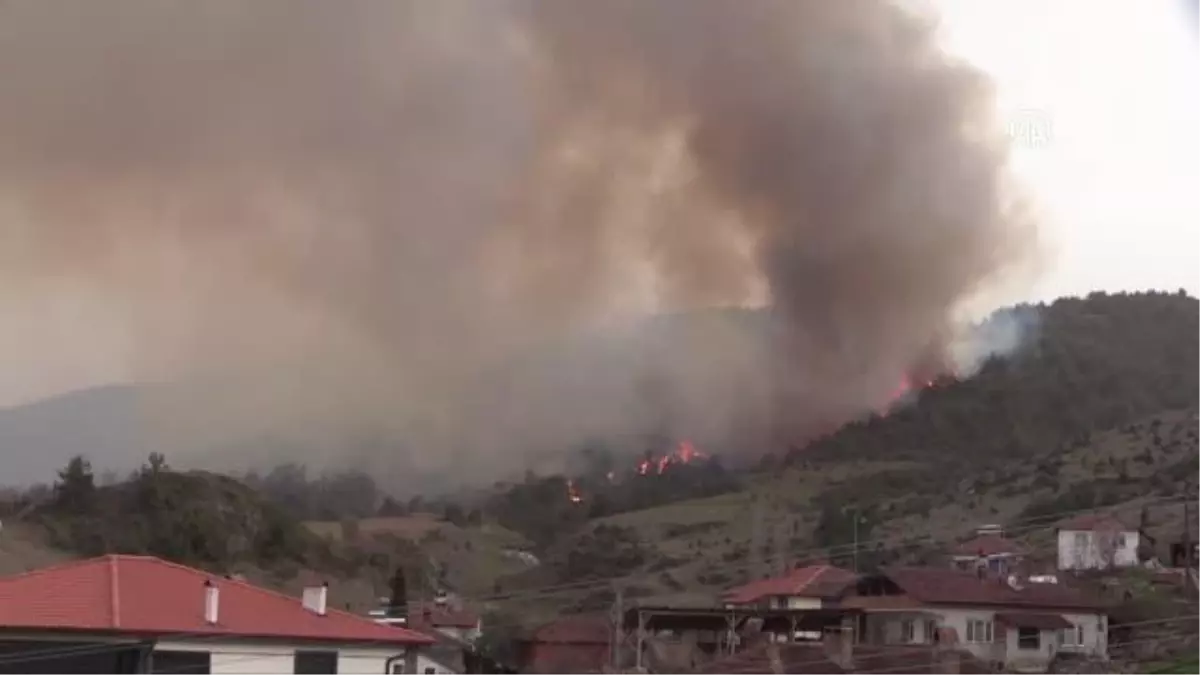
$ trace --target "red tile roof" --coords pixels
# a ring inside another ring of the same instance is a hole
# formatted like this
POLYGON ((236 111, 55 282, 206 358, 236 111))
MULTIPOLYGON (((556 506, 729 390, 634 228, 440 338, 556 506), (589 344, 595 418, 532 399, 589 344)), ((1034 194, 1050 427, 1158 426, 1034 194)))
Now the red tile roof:
POLYGON ((755 581, 727 591, 723 597, 724 601, 731 604, 744 604, 753 603, 763 598, 774 596, 794 596, 816 598, 829 597, 837 594, 856 579, 857 575, 852 572, 829 565, 816 565, 794 569, 785 576, 755 581))
POLYGON ((927 604, 965 604, 1057 608, 1099 609, 1105 606, 1102 602, 1079 591, 1060 584, 1024 583, 1018 591, 1002 580, 989 577, 981 578, 976 573, 938 568, 901 567, 885 569, 882 573, 915 600, 927 604))
POLYGON ((153 557, 126 555, 112 555, 45 568, 0 579, 0 629, 30 629, 76 631, 114 631, 123 633, 217 635, 339 642, 373 642, 403 645, 431 644, 433 639, 413 631, 378 624, 366 618, 328 608, 324 617, 304 608, 299 599, 153 557), (218 590, 217 624, 205 622, 205 582, 211 582, 218 590))
POLYGON ((958 545, 953 549, 953 554, 959 556, 990 556, 1004 554, 1024 555, 1024 549, 1012 541, 1002 536, 993 534, 985 534, 958 545))

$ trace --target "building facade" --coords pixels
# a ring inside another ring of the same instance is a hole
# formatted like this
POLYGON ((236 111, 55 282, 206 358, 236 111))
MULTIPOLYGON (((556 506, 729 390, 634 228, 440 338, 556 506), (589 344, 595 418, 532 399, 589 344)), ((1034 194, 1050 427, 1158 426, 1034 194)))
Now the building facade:
POLYGON ((936 644, 947 640, 984 662, 1011 669, 1042 670, 1062 651, 1104 659, 1107 654, 1107 615, 1102 604, 1073 590, 1056 584, 1029 584, 1013 579, 999 579, 981 574, 926 568, 898 568, 863 577, 842 601, 843 607, 863 610, 855 625, 856 640, 872 645, 936 644))
POLYGON ((1062 524, 1057 530, 1057 547, 1058 569, 1063 570, 1090 570, 1137 566, 1140 561, 1139 552, 1145 543, 1152 545, 1152 541, 1136 527, 1132 527, 1113 517, 1101 516, 1083 516, 1062 524))
POLYGON ((418 667, 421 650, 434 644, 434 639, 411 630, 381 625, 366 618, 328 608, 328 589, 323 586, 306 589, 303 598, 295 598, 238 581, 147 556, 113 555, 41 569, 0 580, 0 672, 145 673, 411 673, 418 667))

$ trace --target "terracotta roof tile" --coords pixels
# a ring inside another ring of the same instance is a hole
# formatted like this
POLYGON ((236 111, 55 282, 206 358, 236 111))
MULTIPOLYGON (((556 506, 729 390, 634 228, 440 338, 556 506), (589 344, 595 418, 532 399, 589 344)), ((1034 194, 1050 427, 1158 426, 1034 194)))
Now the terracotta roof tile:
POLYGON ((733 604, 746 604, 755 602, 763 598, 774 596, 829 597, 837 594, 858 577, 852 572, 829 565, 815 565, 794 569, 784 576, 755 581, 727 591, 722 597, 725 602, 733 604))
POLYGON ((412 645, 433 643, 431 638, 409 630, 381 625, 362 617, 329 608, 323 617, 305 609, 297 598, 152 557, 124 555, 112 555, 45 568, 0 580, 0 628, 79 630, 98 630, 154 634, 229 635, 343 642, 374 642, 412 645), (218 620, 215 625, 205 622, 205 582, 211 582, 218 590, 218 620))

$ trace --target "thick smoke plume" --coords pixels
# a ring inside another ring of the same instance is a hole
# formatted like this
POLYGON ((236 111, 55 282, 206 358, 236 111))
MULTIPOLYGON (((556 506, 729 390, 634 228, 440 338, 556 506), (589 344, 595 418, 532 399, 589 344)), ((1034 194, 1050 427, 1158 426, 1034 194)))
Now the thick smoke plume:
POLYGON ((11 0, 0 6, 0 192, 4 298, 81 297, 120 328, 120 351, 130 378, 198 382, 147 413, 158 434, 210 448, 251 433, 338 439, 368 429, 384 438, 386 461, 485 472, 589 436, 662 432, 758 444, 798 437, 815 423, 871 409, 908 370, 946 367, 958 306, 1023 267, 1034 240, 1031 221, 1008 181, 1003 133, 992 117, 988 79, 937 50, 932 21, 882 1, 675 0, 378 2, 369 0, 111 1, 11 0), (771 319, 714 313, 684 323, 638 319, 647 314, 766 304, 771 319))

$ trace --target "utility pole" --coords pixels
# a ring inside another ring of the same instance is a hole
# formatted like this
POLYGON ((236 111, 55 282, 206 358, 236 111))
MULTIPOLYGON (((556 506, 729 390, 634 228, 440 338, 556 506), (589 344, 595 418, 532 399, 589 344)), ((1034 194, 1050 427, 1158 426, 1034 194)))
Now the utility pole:
POLYGON ((617 585, 613 610, 611 638, 611 664, 613 672, 619 672, 621 665, 621 648, 624 638, 624 618, 623 595, 623 588, 617 585))
POLYGON ((789 572, 790 564, 788 553, 789 548, 787 520, 782 518, 776 525, 773 531, 774 547, 774 554, 777 558, 773 567, 776 572, 781 576, 785 575, 789 572))
POLYGON ((1190 481, 1185 485, 1186 495, 1183 504, 1184 511, 1183 528, 1183 537, 1185 576, 1188 585, 1194 594, 1197 590, 1194 584, 1193 571, 1192 573, 1194 562, 1192 543, 1191 506, 1191 498, 1195 494, 1190 481))
POLYGON ((859 531, 858 527, 859 523, 859 517, 857 508, 852 509, 853 525, 853 571, 857 574, 859 571, 859 531))
POLYGON ((763 570, 762 560, 763 534, 763 508, 762 497, 755 495, 752 509, 751 538, 750 547, 749 572, 752 579, 762 578, 763 570))

